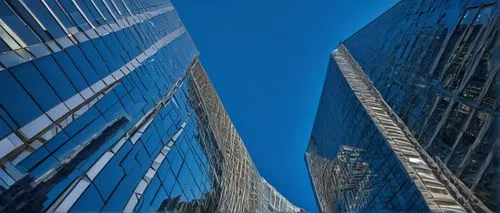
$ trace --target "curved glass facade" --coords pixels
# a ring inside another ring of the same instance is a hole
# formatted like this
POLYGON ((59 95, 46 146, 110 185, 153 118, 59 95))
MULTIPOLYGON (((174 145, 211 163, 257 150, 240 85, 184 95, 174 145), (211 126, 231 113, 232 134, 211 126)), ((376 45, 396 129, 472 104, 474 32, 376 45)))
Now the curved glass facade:
POLYGON ((91 211, 145 212, 164 211, 197 212, 297 212, 302 210, 287 202, 276 204, 268 201, 265 187, 243 144, 217 96, 197 58, 197 50, 169 0, 140 1, 136 0, 47 0, 37 1, 15 0, 0 0, 0 121, 0 212, 91 211))

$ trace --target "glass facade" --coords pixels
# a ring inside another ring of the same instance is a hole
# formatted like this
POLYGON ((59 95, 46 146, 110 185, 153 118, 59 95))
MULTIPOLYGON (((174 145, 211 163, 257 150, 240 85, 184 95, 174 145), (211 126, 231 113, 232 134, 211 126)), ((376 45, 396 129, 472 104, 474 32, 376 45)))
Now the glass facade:
POLYGON ((281 203, 270 202, 267 187, 271 187, 259 175, 243 144, 197 58, 198 52, 169 0, 45 0, 37 1, 15 0, 0 0, 0 102, 0 212, 90 211, 137 212, 171 211, 192 212, 298 212, 303 210, 294 206, 280 195, 281 203))
MULTIPOLYGON (((373 113, 388 114, 390 119, 386 121, 393 120, 411 143, 411 151, 416 151, 430 169, 428 174, 433 174, 438 182, 460 208, 469 212, 483 212, 498 211, 498 166, 500 154, 498 148, 500 121, 497 101, 499 82, 496 76, 500 62, 499 35, 500 21, 497 0, 444 1, 432 0, 415 1, 403 0, 343 42, 339 49, 333 53, 306 157, 321 209, 344 208, 362 209, 371 205, 366 199, 366 191, 358 188, 369 186, 368 198, 378 183, 380 165, 373 166, 371 160, 363 157, 369 146, 386 149, 377 141, 391 141, 379 136, 391 133, 376 125, 381 119, 374 119, 373 113), (359 70, 369 82, 368 87, 375 95, 358 94, 360 90, 351 84, 347 63, 353 70, 359 70), (354 189, 347 186, 341 172, 364 173, 354 189), (367 107, 376 99, 382 100, 385 107, 367 107), (340 56, 349 55, 352 60, 348 62, 340 60, 340 56), (345 200, 353 190, 359 196, 345 200), (345 158, 345 147, 354 152, 345 158), (364 164, 369 168, 360 170, 355 169, 364 164), (361 155, 352 162, 346 160, 361 155), (333 174, 323 172, 330 169, 333 174), (339 169, 346 166, 350 169, 339 169)), ((426 186, 426 179, 418 174, 419 170, 409 157, 410 166, 403 172, 411 176, 415 170, 426 186)), ((397 146, 379 153, 385 157, 394 152, 399 156, 401 151, 410 149, 397 146)), ((392 200, 401 199, 400 205, 409 208, 405 203, 408 196, 382 191, 393 195, 392 200)), ((407 190, 407 186, 393 185, 392 190, 407 190)), ((388 179, 381 181, 386 185, 393 184, 387 174, 382 175, 388 179)), ((383 209, 398 210, 393 205, 385 203, 383 209)), ((404 158, 397 165, 405 164, 404 158)), ((431 194, 436 193, 434 189, 430 189, 431 194)))

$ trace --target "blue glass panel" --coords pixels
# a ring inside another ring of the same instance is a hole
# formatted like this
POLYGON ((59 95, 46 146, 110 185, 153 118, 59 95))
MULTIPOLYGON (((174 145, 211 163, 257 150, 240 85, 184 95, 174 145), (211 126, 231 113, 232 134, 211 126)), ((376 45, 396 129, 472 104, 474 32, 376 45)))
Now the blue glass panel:
POLYGON ((12 130, 4 121, 5 120, 1 114, 4 114, 2 109, 0 107, 0 138, 3 138, 7 136, 12 130))
POLYGON ((42 112, 35 103, 16 80, 11 76, 10 72, 2 71, 0 74, 0 85, 1 91, 10 91, 8 92, 0 92, 0 102, 8 113, 11 115, 18 125, 22 126, 28 123, 34 119, 42 113, 42 112))
POLYGON ((2 14, 2 21, 4 21, 16 34, 18 36, 23 40, 23 42, 29 45, 38 43, 40 41, 33 32, 27 27, 25 25, 19 17, 8 7, 4 1, 0 1, 0 14, 2 14))
POLYGON ((95 106, 99 111, 103 112, 107 110, 114 104, 119 100, 115 94, 116 93, 111 92, 104 95, 104 97, 99 100, 95 105, 95 106))
MULTIPOLYGON (((153 156, 156 156, 159 151, 161 151, 161 146, 162 148, 163 144, 159 142, 161 142, 157 132, 153 130, 151 131, 147 131, 150 132, 150 136, 145 140, 144 141, 144 145, 148 153, 153 156)), ((153 126, 152 128, 154 128, 153 126)))
MULTIPOLYGON (((154 159, 151 158, 146 151, 143 145, 138 143, 140 142, 138 141, 139 142, 135 145, 137 146, 141 147, 140 148, 138 152, 135 157, 138 162, 139 162, 140 166, 144 168, 148 168, 151 164, 154 159)), ((142 138, 141 141, 140 143, 142 143, 142 138)))
POLYGON ((101 79, 105 77, 109 74, 110 74, 110 70, 108 68, 100 55, 97 51, 92 43, 93 42, 88 41, 80 44, 81 49, 83 53, 84 53, 94 69, 100 77, 101 79))
POLYGON ((151 207, 153 210, 157 210, 160 206, 164 199, 166 199, 168 196, 163 187, 160 187, 157 193, 154 197, 154 199, 151 203, 151 207))
POLYGON ((45 80, 35 67, 30 63, 25 63, 11 68, 12 72, 21 83, 23 86, 38 103, 44 111, 48 111, 53 107, 61 102, 61 100, 52 89, 45 80))
POLYGON ((91 184, 86 190, 83 194, 78 200, 70 211, 79 212, 85 211, 86 212, 98 212, 104 205, 104 203, 99 193, 95 187, 95 186, 91 184))
POLYGON ((90 85, 101 79, 96 73, 92 66, 89 63, 86 57, 82 52, 78 46, 73 46, 66 49, 65 50, 70 57, 71 57, 73 62, 78 68, 78 69, 83 76, 87 81, 90 85))
POLYGON ((85 30, 90 28, 90 27, 81 14, 73 4, 71 1, 72 0, 60 0, 59 2, 61 3, 64 9, 71 17, 74 22, 80 27, 85 30))
POLYGON ((115 58, 115 56, 110 52, 113 50, 110 50, 108 45, 101 39, 103 38, 97 38, 92 40, 92 42, 97 50, 103 58, 110 71, 114 71, 118 69, 123 65, 124 65, 122 61, 119 59, 115 58))
POLYGON ((153 201, 154 197, 154 196, 158 191, 161 188, 159 179, 155 176, 150 182, 147 187, 145 192, 142 195, 137 208, 135 209, 139 212, 155 212, 156 209, 151 208, 151 202, 153 201))
MULTIPOLYGON (((34 163, 39 163, 30 171, 30 175, 36 178, 40 177, 47 173, 50 170, 60 165, 60 163, 56 158, 52 156, 48 156, 47 158, 39 158, 37 159, 33 157, 33 161, 38 161, 34 163)), ((41 148, 36 151, 40 150, 45 149, 41 147, 41 148)), ((43 155, 49 155, 47 154, 49 153, 45 154, 43 155)))
POLYGON ((88 87, 89 85, 83 77, 74 63, 66 53, 66 52, 62 51, 54 54, 53 55, 58 64, 65 73, 74 86, 76 87, 78 91, 81 91, 88 87))
POLYGON ((104 117, 106 118, 108 122, 110 122, 121 117, 126 117, 127 115, 127 114, 124 109, 122 104, 120 102, 116 102, 116 103, 110 106, 106 111, 102 112, 104 117))
POLYGON ((28 5, 35 16, 43 25, 54 38, 58 38, 66 35, 62 28, 58 25, 56 21, 46 8, 42 3, 41 1, 31 1, 28 5))
POLYGON ((34 63, 50 84, 56 91, 63 100, 66 100, 73 96, 76 92, 76 91, 66 76, 63 70, 60 69, 60 68, 52 57, 53 56, 47 56, 34 61, 34 63))
POLYGON ((50 155, 50 151, 44 146, 41 147, 32 153, 18 164, 18 170, 19 168, 22 172, 26 172, 30 171, 33 167, 37 166, 38 163, 43 160, 48 156, 50 155))
POLYGON ((45 144, 45 146, 49 151, 53 152, 66 142, 67 142, 69 138, 66 134, 65 132, 60 132, 45 144))
POLYGON ((66 15, 65 11, 62 10, 58 3, 54 0, 47 0, 49 1, 45 1, 51 10, 57 17, 66 28, 74 27, 75 25, 75 24, 72 19, 71 19, 66 15))
POLYGON ((114 19, 113 18, 106 8, 103 2, 101 1, 97 1, 93 2, 95 3, 98 9, 103 15, 107 20, 108 23, 114 22, 114 19))
POLYGON ((118 185, 121 181, 124 176, 124 173, 122 168, 114 164, 108 164, 95 179, 93 182, 104 199, 107 199, 118 185))
POLYGON ((85 112, 82 116, 80 116, 77 118, 66 127, 62 130, 69 136, 72 136, 79 132, 82 129, 86 127, 95 119, 99 116, 99 112, 94 108, 90 108, 89 110, 85 112))

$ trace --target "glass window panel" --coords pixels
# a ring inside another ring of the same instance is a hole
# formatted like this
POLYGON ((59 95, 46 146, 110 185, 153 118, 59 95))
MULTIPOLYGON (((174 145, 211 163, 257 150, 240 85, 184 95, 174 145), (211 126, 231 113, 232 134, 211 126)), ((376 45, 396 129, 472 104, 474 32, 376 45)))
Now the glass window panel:
MULTIPOLYGON (((11 50, 11 49, 6 43, 4 40, 0 40, 0 53, 1 53, 11 50)), ((2 30, 1 28, 0 31, 2 30)))
POLYGON ((72 211, 87 212, 99 212, 102 207, 104 206, 104 202, 101 198, 101 196, 94 185, 90 184, 88 187, 78 200, 74 205, 72 208, 72 211))
POLYGON ((29 27, 26 27, 23 21, 8 7, 4 1, 0 1, 0 12, 2 19, 2 21, 6 23, 16 34, 18 36, 28 45, 39 43, 40 41, 29 27))
POLYGON ((72 0, 59 0, 60 4, 61 2, 62 7, 70 16, 77 25, 84 30, 86 30, 90 28, 89 24, 86 22, 84 18, 74 5, 72 2, 72 0))
POLYGON ((175 183, 176 178, 169 167, 168 166, 168 162, 164 161, 162 167, 165 167, 165 174, 161 174, 164 176, 160 176, 161 180, 162 180, 163 186, 168 195, 168 193, 171 191, 175 183))
POLYGON ((155 197, 154 198, 155 195, 161 187, 160 186, 160 180, 156 177, 155 175, 148 185, 145 191, 141 197, 141 202, 140 200, 141 206, 138 208, 136 208, 137 212, 153 212, 157 209, 152 209, 151 203, 155 197))
POLYGON ((167 198, 168 196, 164 189, 161 187, 160 187, 151 204, 151 207, 153 211, 155 211, 159 209, 161 204, 162 204, 163 200, 167 198))
POLYGON ((497 76, 494 76, 493 80, 486 93, 481 103, 481 106, 491 108, 499 108, 499 103, 496 99, 498 98, 496 94, 496 92, 500 86, 500 81, 497 80, 497 76))
POLYGON ((475 194, 487 205, 492 209, 494 209, 498 202, 497 203, 498 198, 497 195, 499 188, 499 182, 498 178, 499 172, 497 168, 499 168, 499 164, 500 160, 498 156, 494 156, 488 167, 486 169, 474 191, 475 194))
POLYGON ((62 98, 66 100, 75 95, 76 91, 66 76, 63 70, 62 71, 55 61, 51 56, 47 56, 49 57, 44 57, 39 59, 34 62, 35 64, 50 83, 51 85, 62 98))
POLYGON ((489 23, 490 21, 490 20, 495 13, 496 9, 496 5, 492 5, 485 7, 481 8, 481 9, 474 23, 476 25, 485 25, 489 23))
POLYGON ((73 1, 76 3, 81 10, 84 16, 95 26, 99 26, 99 23, 96 21, 95 17, 92 12, 94 12, 95 11, 90 11, 86 4, 85 4, 80 0, 81 1, 77 0, 73 1))
POLYGON ((106 19, 108 23, 114 22, 114 20, 112 16, 106 8, 104 4, 101 0, 91 0, 91 3, 94 3, 97 11, 100 11, 101 13, 106 19))
POLYGON ((183 193, 182 189, 177 181, 176 181, 172 190, 169 197, 170 199, 174 199, 178 197, 182 199, 180 200, 185 200, 185 197, 183 193))
POLYGON ((148 131, 151 132, 151 136, 147 139, 144 145, 145 145, 146 149, 151 155, 155 155, 160 151, 162 144, 160 143, 160 139, 158 133, 155 131, 148 131))
POLYGON ((99 80, 101 79, 96 73, 84 54, 80 49, 78 46, 73 46, 71 47, 66 49, 65 51, 67 52, 68 56, 72 58, 73 63, 78 67, 78 69, 83 76, 87 81, 89 84, 93 84, 99 80))
POLYGON ((41 1, 26 1, 26 4, 34 14, 36 17, 50 33, 54 38, 58 38, 64 36, 65 36, 65 32, 63 30, 58 24, 54 18, 49 12, 46 8, 41 1))
POLYGON ((59 0, 41 0, 44 1, 50 10, 51 11, 52 11, 62 24, 67 28, 73 27, 75 25, 73 21, 66 13, 62 8, 58 1, 59 0))
POLYGON ((124 176, 123 169, 117 165, 113 164, 115 162, 111 162, 102 170, 96 178, 95 177, 94 183, 103 198, 107 199, 118 185, 121 181, 124 176))
POLYGON ((121 0, 111 0, 111 3, 112 1, 114 7, 118 10, 120 11, 123 16, 127 16, 129 15, 126 8, 125 7, 122 3, 121 0))
POLYGON ((96 24, 96 26, 106 24, 106 22, 100 14, 102 14, 102 11, 97 10, 92 1, 94 1, 95 0, 90 1, 86 0, 77 0, 77 1, 81 8, 82 7, 86 7, 86 10, 91 13, 86 15, 88 16, 92 16, 93 20, 95 20, 96 24))
POLYGON ((12 72, 30 94, 40 105, 44 111, 48 111, 53 107, 61 102, 61 101, 54 91, 49 87, 48 83, 44 80, 42 76, 34 66, 30 63, 25 63, 11 68, 12 72))
POLYGON ((174 148, 177 146, 174 146, 167 156, 168 161, 170 162, 173 173, 174 173, 176 176, 179 171, 182 165, 183 159, 181 156, 179 150, 178 152, 178 148, 174 148))
POLYGON ((82 91, 83 90, 89 86, 76 66, 69 56, 63 51, 56 53, 53 54, 54 59, 56 60, 58 64, 78 91, 82 91))
POLYGON ((5 114, 1 108, 0 109, 0 138, 2 138, 6 137, 9 133, 13 131, 5 121, 5 118, 2 116, 5 115, 5 114))
POLYGON ((5 109, 20 126, 23 126, 42 114, 42 112, 35 103, 17 81, 11 76, 10 72, 4 71, 0 73, 0 81, 1 89, 8 92, 0 92, 0 101, 5 109))
POLYGON ((72 136, 79 132, 88 125, 92 121, 97 117, 99 116, 99 112, 94 108, 90 108, 90 109, 83 114, 83 115, 76 118, 67 126, 62 130, 68 134, 68 135, 72 136))
POLYGON ((120 13, 122 12, 117 11, 116 7, 114 5, 111 1, 112 0, 103 0, 102 1, 106 3, 104 4, 107 4, 112 13, 116 16, 115 17, 119 18, 121 15, 120 13))
POLYGON ((93 43, 95 47, 103 58, 109 68, 110 72, 119 69, 122 65, 123 67, 123 62, 119 59, 115 58, 111 51, 101 38, 97 38, 92 40, 93 43))

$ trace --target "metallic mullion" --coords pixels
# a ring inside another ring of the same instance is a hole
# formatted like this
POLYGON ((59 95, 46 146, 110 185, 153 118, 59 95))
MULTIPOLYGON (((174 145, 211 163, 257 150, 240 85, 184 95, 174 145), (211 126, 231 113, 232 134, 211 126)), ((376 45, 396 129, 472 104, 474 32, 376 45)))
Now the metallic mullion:
POLYGON ((442 116, 438 124, 435 129, 433 134, 431 138, 427 143, 425 146, 426 149, 429 149, 434 141, 435 138, 438 134, 443 125, 445 124, 452 109, 454 104, 456 103, 456 100, 452 99, 449 104, 445 112, 442 116))
POLYGON ((72 34, 68 31, 68 30, 60 20, 55 14, 48 4, 47 5, 46 0, 41 0, 42 3, 49 12, 51 14, 58 24, 64 31, 68 36, 72 34))
POLYGON ((460 130, 460 132, 457 137, 451 149, 443 162, 446 165, 453 154, 460 141, 461 138, 466 130, 467 130, 470 123, 475 116, 476 114, 476 108, 473 108, 473 109, 468 118, 466 122, 462 127, 460 130))
POLYGON ((114 0, 110 0, 111 2, 111 3, 118 13, 120 15, 124 15, 122 13, 116 4, 114 0))
POLYGON ((126 3, 125 2, 124 0, 120 0, 126 9, 128 13, 132 16, 133 14, 126 3))
POLYGON ((103 17, 103 20, 107 21, 107 19, 101 11, 99 7, 96 5, 95 0, 90 0, 91 3, 101 17, 102 19, 103 17))
POLYGON ((459 169, 456 173, 456 176, 459 177, 461 176, 463 172, 467 165, 465 164, 469 163, 470 158, 472 154, 472 153, 482 140, 487 131, 490 127, 493 122, 493 118, 495 117, 491 116, 490 117, 486 123, 483 126, 479 132, 473 144, 468 149, 466 154, 459 165, 459 169))
POLYGON ((24 1, 25 0, 18 0, 19 2, 24 8, 40 26, 44 31, 47 31, 47 29, 40 21, 36 16, 26 4, 24 1))
POLYGON ((101 0, 105 6, 108 11, 111 15, 117 24, 118 24, 118 20, 114 13, 113 13, 111 9, 107 3, 106 0, 101 0))
POLYGON ((96 28, 88 18, 85 13, 84 13, 80 7, 75 1, 76 0, 71 0, 71 1, 76 8, 84 18, 89 25, 94 29, 96 28))

